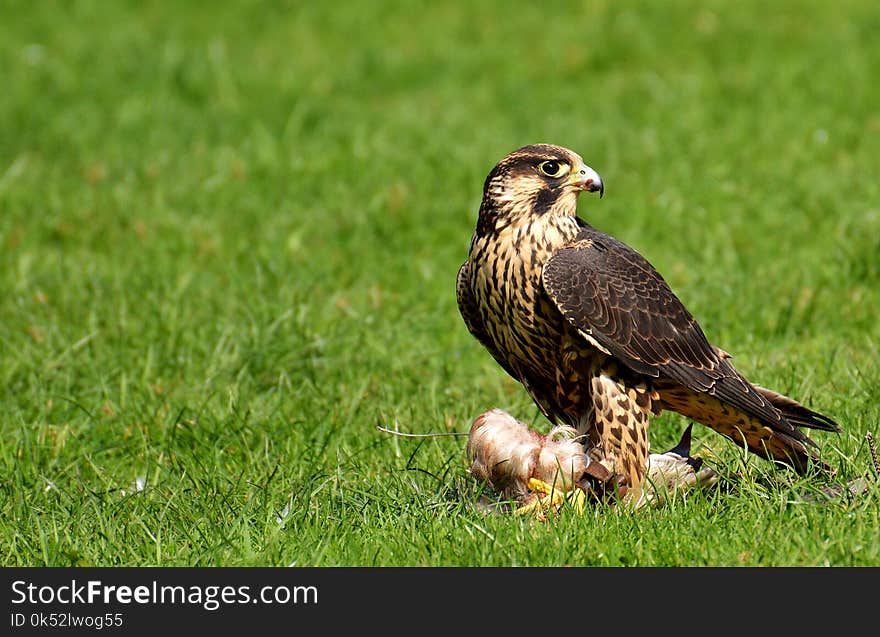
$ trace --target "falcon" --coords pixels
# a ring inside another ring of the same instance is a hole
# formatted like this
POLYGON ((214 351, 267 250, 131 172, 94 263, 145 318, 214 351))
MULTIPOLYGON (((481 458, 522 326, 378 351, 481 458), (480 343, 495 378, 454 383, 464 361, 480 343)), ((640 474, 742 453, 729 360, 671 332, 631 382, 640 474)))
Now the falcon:
POLYGON ((649 456, 649 421, 664 410, 673 410, 716 431, 763 458, 787 464, 802 474, 812 465, 832 470, 818 458, 817 445, 801 428, 840 432, 839 424, 788 397, 750 382, 732 365, 729 354, 710 343, 701 328, 655 268, 633 248, 597 230, 576 215, 579 192, 604 193, 603 179, 572 150, 549 144, 534 144, 518 149, 502 159, 487 176, 469 255, 457 275, 457 302, 467 328, 507 373, 520 382, 551 423, 574 428, 584 441, 589 458, 601 462, 627 499, 640 499, 649 456))

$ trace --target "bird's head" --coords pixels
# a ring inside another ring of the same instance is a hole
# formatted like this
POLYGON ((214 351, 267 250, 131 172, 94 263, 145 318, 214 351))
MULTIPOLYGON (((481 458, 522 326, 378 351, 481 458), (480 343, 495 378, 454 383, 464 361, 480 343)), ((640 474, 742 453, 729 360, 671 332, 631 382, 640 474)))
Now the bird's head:
POLYGON ((520 148, 503 158, 486 177, 480 211, 480 221, 488 231, 487 223, 493 227, 508 225, 519 219, 548 215, 574 217, 576 213, 577 196, 581 191, 598 192, 602 196, 604 188, 601 178, 593 169, 586 165, 579 155, 563 147, 547 144, 535 144, 520 148))

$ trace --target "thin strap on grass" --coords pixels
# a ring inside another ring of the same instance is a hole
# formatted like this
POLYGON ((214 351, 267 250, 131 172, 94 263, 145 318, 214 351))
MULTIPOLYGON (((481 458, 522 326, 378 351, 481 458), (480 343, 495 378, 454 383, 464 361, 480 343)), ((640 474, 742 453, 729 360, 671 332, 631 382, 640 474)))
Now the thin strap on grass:
POLYGON ((407 433, 385 428, 381 426, 377 426, 377 430, 386 433, 401 437, 422 438, 433 437, 466 436, 470 434, 461 432, 439 432, 416 434, 418 433, 407 433))

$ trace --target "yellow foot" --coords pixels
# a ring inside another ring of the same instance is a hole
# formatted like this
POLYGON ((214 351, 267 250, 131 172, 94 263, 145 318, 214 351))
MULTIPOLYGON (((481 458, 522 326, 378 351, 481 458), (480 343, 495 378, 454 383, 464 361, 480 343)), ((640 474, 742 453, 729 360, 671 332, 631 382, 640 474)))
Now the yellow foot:
POLYGON ((572 507, 578 515, 582 514, 585 506, 586 494, 580 488, 573 488, 566 491, 535 478, 530 478, 527 487, 535 494, 528 503, 516 509, 515 514, 520 515, 532 514, 541 519, 545 518, 544 513, 549 510, 557 511, 565 503, 572 507))

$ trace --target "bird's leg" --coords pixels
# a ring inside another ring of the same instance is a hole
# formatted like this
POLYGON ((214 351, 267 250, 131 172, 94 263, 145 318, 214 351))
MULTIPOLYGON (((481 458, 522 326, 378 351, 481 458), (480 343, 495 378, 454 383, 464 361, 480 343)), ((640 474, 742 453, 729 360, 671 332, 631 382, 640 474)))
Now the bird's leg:
POLYGON ((616 478, 617 493, 625 502, 638 503, 642 500, 643 479, 647 468, 648 454, 648 443, 647 434, 654 393, 643 382, 626 384, 617 374, 616 365, 609 363, 591 378, 595 423, 590 435, 591 443, 603 463, 616 478))

